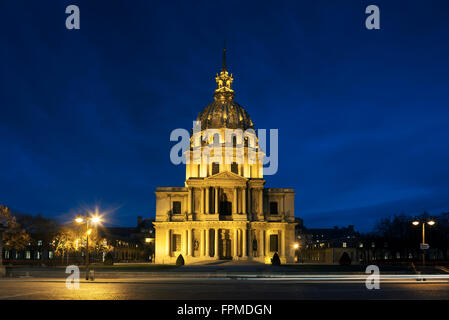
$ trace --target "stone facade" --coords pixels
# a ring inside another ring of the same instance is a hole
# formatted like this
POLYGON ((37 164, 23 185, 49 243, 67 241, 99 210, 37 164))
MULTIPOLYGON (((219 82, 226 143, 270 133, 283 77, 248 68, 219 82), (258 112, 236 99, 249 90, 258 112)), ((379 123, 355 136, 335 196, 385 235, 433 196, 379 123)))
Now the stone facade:
POLYGON ((203 262, 221 259, 248 260, 270 263, 275 251, 279 256, 282 263, 293 262, 295 251, 293 244, 295 240, 294 200, 294 189, 284 188, 265 188, 263 176, 263 153, 259 147, 253 124, 247 112, 234 101, 234 92, 231 87, 233 79, 228 73, 224 62, 222 72, 216 77, 217 85, 214 101, 198 115, 197 121, 201 122, 200 129, 192 135, 189 149, 185 154, 189 160, 186 165, 186 178, 184 187, 157 187, 156 192, 156 220, 154 224, 156 232, 156 263, 173 264, 181 253, 186 263, 203 262))

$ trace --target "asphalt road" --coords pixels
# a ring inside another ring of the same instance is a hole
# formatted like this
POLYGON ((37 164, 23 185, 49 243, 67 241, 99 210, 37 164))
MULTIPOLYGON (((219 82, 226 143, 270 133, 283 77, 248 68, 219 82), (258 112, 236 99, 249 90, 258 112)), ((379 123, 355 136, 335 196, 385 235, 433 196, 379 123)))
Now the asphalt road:
POLYGON ((0 280, 0 299, 27 300, 56 300, 79 299, 85 300, 98 299, 132 299, 141 300, 156 299, 179 300, 184 299, 203 300, 216 299, 220 300, 231 299, 266 299, 270 300, 277 299, 320 300, 369 299, 449 299, 449 282, 419 282, 415 280, 393 283, 380 283, 380 290, 367 290, 364 282, 346 283, 336 282, 338 283, 309 282, 290 280, 286 281, 277 279, 265 280, 211 279, 133 279, 111 280, 103 279, 92 282, 81 281, 79 290, 68 290, 64 280, 53 279, 13 278, 0 280))

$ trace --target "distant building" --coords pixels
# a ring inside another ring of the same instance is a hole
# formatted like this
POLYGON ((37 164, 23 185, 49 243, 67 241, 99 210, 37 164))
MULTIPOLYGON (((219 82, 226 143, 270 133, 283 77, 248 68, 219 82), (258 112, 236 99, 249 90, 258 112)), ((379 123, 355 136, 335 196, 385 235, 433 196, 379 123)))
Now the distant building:
POLYGON ((360 254, 358 250, 360 243, 360 234, 354 230, 354 226, 350 225, 348 227, 320 228, 305 228, 304 226, 297 228, 297 238, 300 245, 300 249, 298 252, 297 261, 305 263, 320 263, 335 264, 339 263, 341 256, 346 252, 351 259, 352 263, 360 263, 360 254))
POLYGON ((155 233, 153 223, 155 219, 143 219, 139 216, 137 219, 137 223, 136 227, 104 227, 99 230, 101 237, 105 239, 106 243, 105 244, 112 247, 112 252, 114 257, 114 261, 154 261, 155 243, 155 233))
MULTIPOLYGON (((97 231, 103 247, 108 247, 113 254, 115 262, 144 261, 154 261, 155 243, 154 219, 142 219, 142 217, 138 217, 136 227, 98 227, 97 231)), ((3 257, 4 264, 29 265, 36 265, 75 264, 84 264, 85 254, 85 241, 81 241, 78 249, 70 251, 63 256, 57 257, 51 242, 52 235, 31 233, 32 241, 22 250, 9 249, 5 248, 1 249, 0 262, 3 257)), ((103 262, 106 252, 96 252, 92 247, 90 250, 90 259, 91 263, 99 263, 103 262)))

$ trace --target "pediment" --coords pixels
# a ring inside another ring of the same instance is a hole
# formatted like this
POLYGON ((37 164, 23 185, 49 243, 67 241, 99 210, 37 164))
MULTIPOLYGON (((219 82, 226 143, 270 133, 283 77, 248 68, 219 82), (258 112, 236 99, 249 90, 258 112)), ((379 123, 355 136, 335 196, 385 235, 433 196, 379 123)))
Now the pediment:
POLYGON ((217 181, 232 180, 242 182, 246 182, 248 179, 232 172, 228 171, 224 171, 208 177, 204 179, 207 181, 217 181))

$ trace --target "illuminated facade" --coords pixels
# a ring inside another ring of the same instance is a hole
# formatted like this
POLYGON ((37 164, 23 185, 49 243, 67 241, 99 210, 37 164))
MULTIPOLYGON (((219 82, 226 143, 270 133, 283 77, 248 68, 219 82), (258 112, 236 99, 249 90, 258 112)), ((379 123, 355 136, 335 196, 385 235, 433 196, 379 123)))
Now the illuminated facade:
POLYGON ((233 77, 228 72, 224 53, 222 70, 216 77, 217 87, 214 94, 214 100, 198 115, 197 120, 201 122, 201 127, 193 133, 190 142, 190 150, 185 153, 192 161, 186 163, 186 178, 184 187, 157 187, 156 192, 156 263, 175 263, 177 258, 181 254, 187 264, 221 259, 248 260, 270 263, 274 253, 278 253, 282 263, 293 262, 294 256, 295 227, 294 216, 294 190, 285 188, 264 188, 263 169, 263 154, 259 148, 258 141, 250 116, 234 99, 234 92, 232 88, 233 77))

